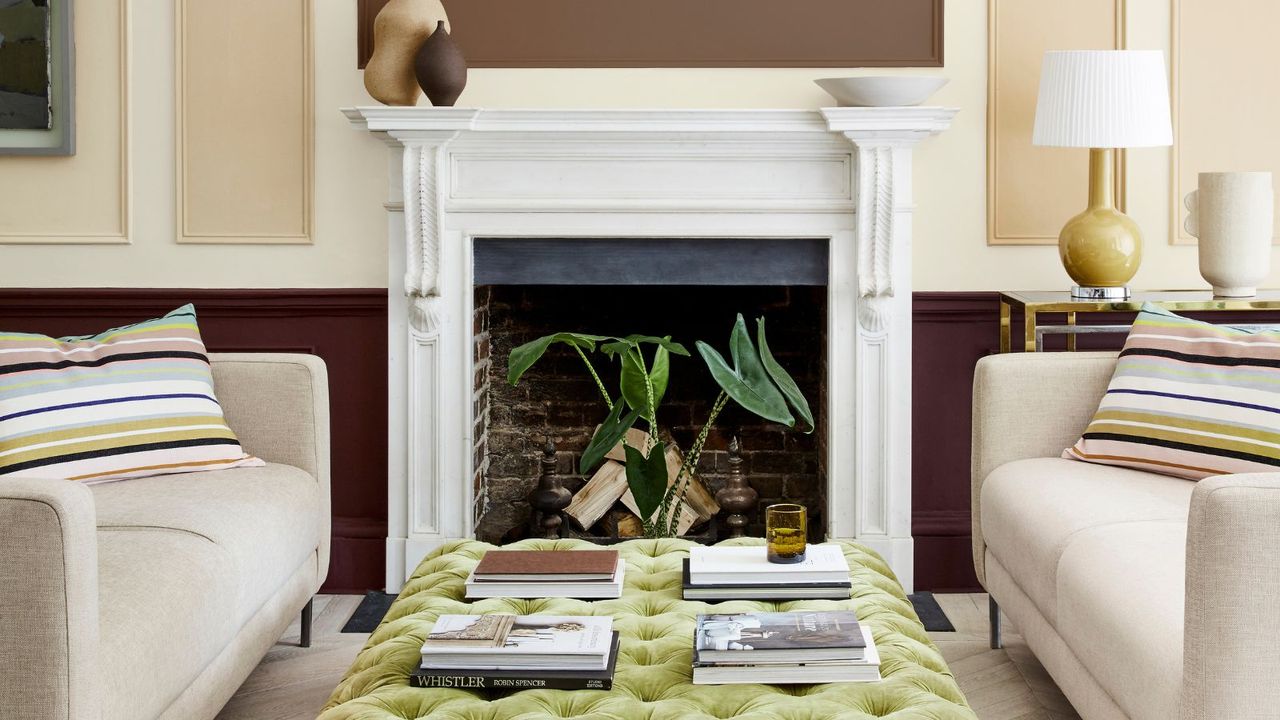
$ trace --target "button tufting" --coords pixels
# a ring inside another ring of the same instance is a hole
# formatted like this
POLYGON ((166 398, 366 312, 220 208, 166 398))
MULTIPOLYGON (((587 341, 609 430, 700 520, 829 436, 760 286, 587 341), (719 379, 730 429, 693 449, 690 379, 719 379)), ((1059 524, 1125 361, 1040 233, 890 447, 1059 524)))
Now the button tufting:
MULTIPOLYGON (((451 542, 423 562, 387 615, 395 620, 379 628, 334 693, 319 720, 535 720, 546 717, 573 720, 852 720, 976 720, 937 651, 911 611, 902 590, 883 561, 871 551, 851 543, 841 543, 850 564, 855 598, 846 604, 827 601, 772 603, 734 601, 713 605, 679 599, 680 561, 692 543, 681 540, 634 540, 615 546, 627 563, 627 582, 621 599, 594 601, 559 599, 463 601, 462 579, 491 546, 473 541, 451 542), (623 640, 612 692, 527 690, 504 696, 457 690, 421 690, 408 687, 403 679, 418 657, 415 647, 436 617, 443 614, 495 612, 610 615, 623 640), (884 682, 777 687, 756 685, 696 686, 688 684, 694 616, 707 611, 797 610, 807 607, 818 609, 852 608, 872 627, 883 659, 884 682)), ((596 547, 579 540, 525 540, 511 547, 529 549, 567 549, 596 547)), ((748 539, 734 545, 762 542, 748 539)))

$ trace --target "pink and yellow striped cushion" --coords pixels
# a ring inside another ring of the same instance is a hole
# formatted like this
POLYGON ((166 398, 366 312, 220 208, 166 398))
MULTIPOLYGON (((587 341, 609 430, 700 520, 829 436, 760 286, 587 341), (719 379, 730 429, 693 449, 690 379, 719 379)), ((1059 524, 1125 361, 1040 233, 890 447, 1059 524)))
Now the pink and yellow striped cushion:
POLYGON ((1280 470, 1280 332, 1253 333, 1185 318, 1149 304, 1139 314, 1130 331, 1104 399, 1081 439, 1064 453, 1064 457, 1102 464, 1129 467, 1192 479, 1222 474, 1280 470))
POLYGON ((196 322, 194 306, 186 305, 160 318, 90 336, 57 339, 37 334, 0 332, 0 476, 59 478, 93 483, 155 475, 262 465, 262 461, 246 454, 226 422, 214 392, 212 374, 196 322))

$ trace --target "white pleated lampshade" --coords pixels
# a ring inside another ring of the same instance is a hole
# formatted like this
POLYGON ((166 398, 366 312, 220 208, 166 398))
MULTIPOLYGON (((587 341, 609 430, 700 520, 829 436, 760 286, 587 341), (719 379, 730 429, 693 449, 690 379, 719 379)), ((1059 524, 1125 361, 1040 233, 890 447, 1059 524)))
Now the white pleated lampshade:
POLYGON ((1050 51, 1044 55, 1033 135, 1033 144, 1043 146, 1106 148, 1168 146, 1172 144, 1169 92, 1162 51, 1133 50, 1089 51, 1050 51))

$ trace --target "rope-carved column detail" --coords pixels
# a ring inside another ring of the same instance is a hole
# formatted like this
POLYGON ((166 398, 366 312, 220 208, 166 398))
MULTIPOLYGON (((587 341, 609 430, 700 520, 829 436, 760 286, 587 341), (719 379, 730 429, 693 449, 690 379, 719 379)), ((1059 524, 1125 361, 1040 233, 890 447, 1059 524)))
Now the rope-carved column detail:
POLYGON ((404 209, 406 252, 405 292, 410 301, 410 323, 417 332, 436 336, 441 328, 441 316, 437 306, 440 298, 441 220, 443 199, 441 176, 446 170, 446 145, 457 134, 450 134, 434 142, 409 141, 405 145, 403 157, 403 176, 405 180, 404 209))
POLYGON ((894 146, 885 144, 857 146, 857 269, 859 292, 862 299, 859 305, 859 322, 865 330, 875 333, 883 332, 887 323, 887 299, 894 296, 893 271, 895 198, 894 185, 894 146))

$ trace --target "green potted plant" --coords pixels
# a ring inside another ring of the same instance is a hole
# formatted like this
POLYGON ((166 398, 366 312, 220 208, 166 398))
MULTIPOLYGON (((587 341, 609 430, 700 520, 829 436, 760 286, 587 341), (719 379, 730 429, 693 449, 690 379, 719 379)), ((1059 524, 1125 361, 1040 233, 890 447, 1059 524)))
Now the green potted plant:
POLYGON ((624 444, 626 480, 635 499, 646 537, 670 537, 675 534, 679 507, 713 425, 729 401, 764 419, 811 433, 815 424, 809 405, 793 378, 774 358, 767 342, 764 317, 758 319, 755 343, 740 313, 730 335, 729 361, 708 343, 697 340, 696 348, 720 390, 673 483, 665 463, 666 444, 660 437, 658 411, 669 384, 671 356, 690 356, 687 348, 668 337, 633 335, 623 337, 566 332, 547 335, 513 349, 508 359, 508 382, 514 385, 555 343, 573 347, 599 391, 608 413, 581 456, 579 471, 589 475, 638 422, 643 422, 650 439, 648 451, 624 444), (619 362, 618 391, 610 392, 590 356, 602 353, 610 362, 619 362))

